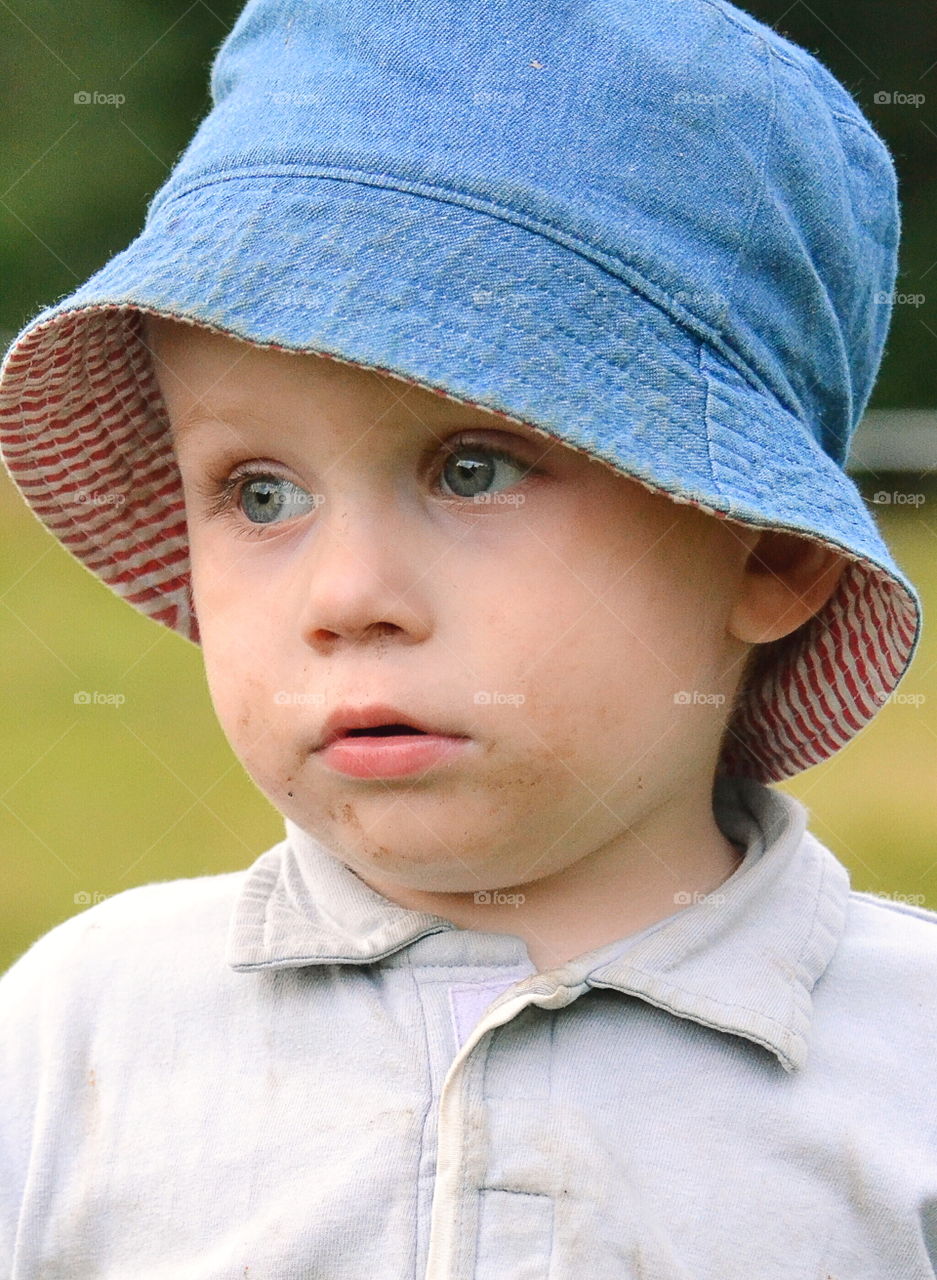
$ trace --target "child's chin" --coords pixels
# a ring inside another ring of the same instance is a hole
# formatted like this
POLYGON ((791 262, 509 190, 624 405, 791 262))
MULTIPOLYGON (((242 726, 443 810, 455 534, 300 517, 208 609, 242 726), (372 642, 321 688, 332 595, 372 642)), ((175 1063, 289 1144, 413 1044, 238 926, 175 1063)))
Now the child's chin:
POLYGON ((380 882, 385 891, 392 884, 419 892, 442 894, 469 894, 492 888, 489 882, 491 873, 480 862, 475 866, 464 851, 453 852, 440 844, 421 847, 399 840, 388 843, 378 843, 373 832, 365 843, 348 847, 347 841, 340 847, 334 842, 325 842, 338 857, 366 883, 380 882))

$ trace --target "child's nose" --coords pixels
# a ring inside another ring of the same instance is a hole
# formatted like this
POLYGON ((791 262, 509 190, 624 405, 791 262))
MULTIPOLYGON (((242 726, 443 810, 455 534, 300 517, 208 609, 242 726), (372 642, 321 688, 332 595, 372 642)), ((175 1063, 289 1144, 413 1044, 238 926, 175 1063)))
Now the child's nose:
POLYGON ((332 642, 339 636, 358 641, 371 632, 378 636, 401 632, 415 640, 426 632, 427 593, 419 586, 428 569, 426 555, 415 557, 409 545, 410 534, 403 523, 392 516, 387 506, 373 500, 334 500, 331 512, 326 501, 319 510, 322 517, 296 565, 295 588, 301 598, 301 631, 310 643, 332 642))

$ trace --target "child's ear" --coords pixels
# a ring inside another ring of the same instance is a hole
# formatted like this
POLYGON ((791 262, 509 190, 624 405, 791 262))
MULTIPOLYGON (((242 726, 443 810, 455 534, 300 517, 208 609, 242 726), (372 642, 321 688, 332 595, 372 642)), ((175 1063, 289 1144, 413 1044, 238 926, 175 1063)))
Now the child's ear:
POLYGON ((804 537, 784 531, 764 530, 750 552, 739 585, 739 594, 729 619, 728 630, 737 638, 747 643, 764 643, 787 635, 816 613, 831 596, 847 564, 846 557, 804 537))

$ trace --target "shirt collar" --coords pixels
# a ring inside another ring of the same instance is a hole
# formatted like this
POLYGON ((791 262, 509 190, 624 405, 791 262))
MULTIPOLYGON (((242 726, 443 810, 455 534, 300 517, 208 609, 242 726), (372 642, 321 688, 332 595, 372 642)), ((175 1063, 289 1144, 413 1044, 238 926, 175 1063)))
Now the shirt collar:
MULTIPOLYGON (((788 1072, 801 1068, 806 1060, 813 987, 825 970, 841 938, 850 887, 848 872, 806 828, 807 811, 796 798, 751 779, 718 777, 713 792, 714 817, 725 835, 745 847, 745 858, 735 873, 712 893, 700 897, 645 930, 585 954, 542 976, 543 982, 615 989, 707 1026, 745 1037, 771 1050, 788 1072)), ((324 964, 376 962, 430 934, 457 929, 457 925, 434 914, 404 908, 375 891, 307 832, 285 818, 286 839, 266 852, 248 869, 230 920, 225 960, 237 971, 324 964)))

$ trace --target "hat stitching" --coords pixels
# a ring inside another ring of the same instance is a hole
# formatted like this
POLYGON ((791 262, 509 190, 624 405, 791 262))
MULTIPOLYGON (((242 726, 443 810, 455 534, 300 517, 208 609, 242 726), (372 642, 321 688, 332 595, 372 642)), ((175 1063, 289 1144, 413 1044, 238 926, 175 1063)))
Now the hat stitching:
POLYGON ((547 219, 518 213, 510 206, 476 196, 451 185, 416 183, 402 177, 386 182, 387 175, 358 170, 356 176, 349 176, 350 169, 321 165, 265 165, 232 167, 181 186, 179 190, 167 193, 162 204, 151 206, 151 215, 158 206, 161 212, 184 197, 229 181, 250 181, 266 177, 307 177, 358 184, 445 203, 502 221, 521 230, 539 235, 566 250, 576 253, 625 284, 674 323, 715 348, 758 392, 777 395, 764 378, 727 340, 723 334, 673 298, 671 294, 625 260, 567 232, 547 219))

